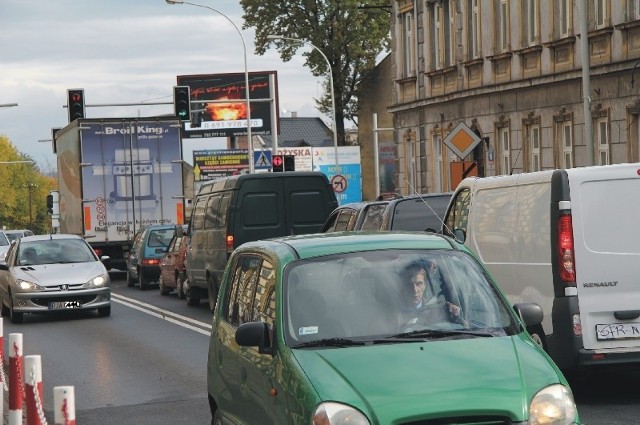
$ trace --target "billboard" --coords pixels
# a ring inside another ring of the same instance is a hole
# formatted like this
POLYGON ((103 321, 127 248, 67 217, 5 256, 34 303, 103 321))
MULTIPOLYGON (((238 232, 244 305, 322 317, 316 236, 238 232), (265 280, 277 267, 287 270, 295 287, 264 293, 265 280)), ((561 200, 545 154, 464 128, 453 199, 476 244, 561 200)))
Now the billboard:
MULTIPOLYGON (((182 138, 228 137, 247 134, 247 113, 245 77, 245 73, 227 73, 222 74, 184 75, 177 77, 177 86, 190 86, 191 108, 192 113, 201 113, 200 127, 192 127, 189 121, 183 124, 182 138)), ((252 135, 272 135, 272 116, 278 117, 277 78, 276 70, 263 72, 249 72, 249 86, 251 125, 252 135), (277 108, 274 114, 272 107, 277 108)))

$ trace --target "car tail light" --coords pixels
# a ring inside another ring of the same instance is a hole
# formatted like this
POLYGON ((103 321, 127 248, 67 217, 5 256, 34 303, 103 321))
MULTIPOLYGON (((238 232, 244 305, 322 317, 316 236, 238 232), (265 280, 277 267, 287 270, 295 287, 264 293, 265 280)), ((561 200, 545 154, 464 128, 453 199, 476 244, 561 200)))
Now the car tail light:
POLYGON ((233 235, 227 235, 226 240, 226 249, 228 254, 229 254, 233 251, 234 247, 234 239, 233 235))
POLYGON ((101 257, 103 253, 102 249, 94 249, 94 251, 96 254, 96 255, 100 257, 100 255, 101 257))
POLYGON ((159 265, 160 261, 160 259, 144 259, 142 262, 142 264, 146 266, 159 265))
POLYGON ((572 227, 572 220, 571 215, 562 215, 558 220, 558 245, 560 277, 567 286, 576 286, 574 250, 574 241, 572 227))

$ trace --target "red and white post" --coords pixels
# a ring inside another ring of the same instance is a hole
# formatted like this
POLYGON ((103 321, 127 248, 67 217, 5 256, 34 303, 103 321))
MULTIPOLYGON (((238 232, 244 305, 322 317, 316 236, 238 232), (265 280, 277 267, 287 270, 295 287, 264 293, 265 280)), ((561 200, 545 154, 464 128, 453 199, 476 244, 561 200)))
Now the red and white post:
POLYGON ((23 422, 22 407, 24 395, 23 378, 22 372, 23 370, 23 335, 20 333, 11 333, 9 336, 9 402, 8 425, 22 425, 23 422))
POLYGON ((41 355, 29 355, 25 357, 25 398, 27 425, 42 425, 46 424, 46 419, 44 415, 43 403, 43 387, 42 380, 41 359, 41 355))
POLYGON ((75 414, 75 405, 74 386, 58 386, 54 388, 54 416, 55 425, 76 425, 75 414))

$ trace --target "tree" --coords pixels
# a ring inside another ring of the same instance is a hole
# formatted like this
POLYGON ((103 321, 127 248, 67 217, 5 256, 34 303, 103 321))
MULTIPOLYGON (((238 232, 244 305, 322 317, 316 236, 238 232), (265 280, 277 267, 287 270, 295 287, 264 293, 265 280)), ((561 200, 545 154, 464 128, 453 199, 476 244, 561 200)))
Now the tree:
MULTIPOLYGON (((344 145, 344 120, 348 119, 357 124, 355 117, 357 113, 357 88, 360 81, 367 73, 375 67, 375 61, 378 54, 389 48, 390 38, 390 15, 384 10, 389 3, 382 0, 301 0, 297 1, 285 0, 240 0, 244 13, 244 28, 255 27, 255 38, 256 53, 262 55, 272 42, 277 48, 283 61, 288 62, 302 45, 290 40, 268 40, 267 35, 279 35, 285 37, 300 39, 310 43, 322 51, 330 63, 334 86, 338 143, 344 145)), ((306 60, 305 65, 310 68, 314 76, 327 75, 327 62, 315 48, 304 53, 306 60)), ((332 116, 330 86, 326 82, 324 95, 319 99, 315 99, 318 110, 324 114, 332 116)))

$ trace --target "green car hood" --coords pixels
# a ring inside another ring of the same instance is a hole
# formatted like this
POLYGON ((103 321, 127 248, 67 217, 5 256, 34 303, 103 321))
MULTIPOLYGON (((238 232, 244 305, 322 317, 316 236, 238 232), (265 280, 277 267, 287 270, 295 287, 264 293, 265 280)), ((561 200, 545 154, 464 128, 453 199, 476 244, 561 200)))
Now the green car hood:
POLYGON ((521 335, 510 337, 473 338, 452 340, 437 340, 339 348, 307 349, 293 349, 293 353, 322 401, 337 401, 357 407, 372 419, 372 423, 389 424, 405 421, 443 417, 470 416, 497 416, 508 417, 514 422, 526 420, 530 401, 537 391, 551 384, 564 382, 554 365, 529 339, 521 335))

